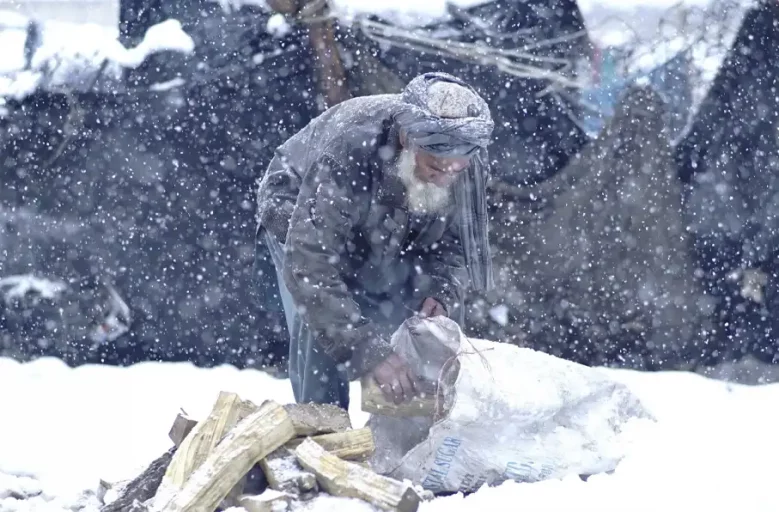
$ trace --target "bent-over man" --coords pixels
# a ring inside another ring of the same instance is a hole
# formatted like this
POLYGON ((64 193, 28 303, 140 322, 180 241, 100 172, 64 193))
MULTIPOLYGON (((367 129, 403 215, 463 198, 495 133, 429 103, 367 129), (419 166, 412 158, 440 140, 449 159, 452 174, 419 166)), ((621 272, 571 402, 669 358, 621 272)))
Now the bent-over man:
POLYGON ((408 364, 390 347, 390 336, 410 315, 447 315, 462 323, 464 290, 469 279, 476 290, 491 287, 492 272, 488 234, 486 183, 489 171, 487 149, 494 125, 487 104, 469 85, 446 73, 427 73, 412 80, 401 94, 356 97, 330 108, 278 148, 258 189, 258 236, 263 238, 272 255, 290 337, 289 372, 296 402, 332 403, 349 409, 349 381, 371 374, 387 397, 399 402, 413 397, 418 383, 408 364))

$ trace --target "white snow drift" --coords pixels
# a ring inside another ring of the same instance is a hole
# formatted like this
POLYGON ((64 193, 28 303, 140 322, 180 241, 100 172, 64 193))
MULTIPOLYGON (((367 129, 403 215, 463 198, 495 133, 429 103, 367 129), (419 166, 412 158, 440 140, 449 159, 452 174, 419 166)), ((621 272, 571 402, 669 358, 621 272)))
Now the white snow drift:
MULTIPOLYGON (((169 447, 167 432, 179 408, 196 417, 205 417, 220 390, 230 390, 256 402, 268 397, 283 402, 293 401, 289 383, 255 370, 239 371, 231 367, 200 369, 185 363, 146 363, 127 368, 88 366, 71 369, 57 360, 45 359, 25 364, 0 358, 0 411, 4 411, 0 429, 0 498, 0 511, 63 511, 74 505, 83 489, 95 489, 100 478, 112 481, 132 477, 169 447), (11 489, 44 491, 36 498, 20 501, 8 496, 11 489)), ((775 465, 779 457, 779 446, 775 441, 779 418, 775 411, 779 398, 779 384, 750 387, 715 381, 697 375, 668 372, 655 374, 607 370, 613 377, 629 386, 658 420, 658 424, 637 434, 627 456, 612 475, 597 475, 584 482, 577 477, 527 484, 507 483, 495 488, 485 488, 464 499, 460 494, 424 504, 423 512, 472 510, 599 511, 775 510, 775 465)), ((359 411, 359 386, 352 389, 352 411, 354 424, 363 425, 368 417, 359 411)), ((333 508, 346 506, 329 501, 333 508)))

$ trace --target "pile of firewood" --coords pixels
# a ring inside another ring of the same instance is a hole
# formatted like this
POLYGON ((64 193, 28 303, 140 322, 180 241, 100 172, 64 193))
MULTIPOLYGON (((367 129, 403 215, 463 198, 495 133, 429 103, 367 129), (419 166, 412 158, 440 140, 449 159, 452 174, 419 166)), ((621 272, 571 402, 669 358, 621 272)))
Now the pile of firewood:
POLYGON ((421 501, 433 496, 408 482, 402 482, 374 473, 365 462, 376 448, 370 428, 353 429, 347 411, 335 406, 307 404, 282 405, 268 400, 259 405, 240 399, 235 393, 221 392, 208 417, 198 422, 180 413, 168 434, 175 445, 133 480, 110 489, 115 498, 102 507, 101 512, 210 512, 229 509, 250 512, 275 512, 279 510, 293 510, 297 504, 305 504, 322 493, 363 500, 377 510, 415 512, 421 501))

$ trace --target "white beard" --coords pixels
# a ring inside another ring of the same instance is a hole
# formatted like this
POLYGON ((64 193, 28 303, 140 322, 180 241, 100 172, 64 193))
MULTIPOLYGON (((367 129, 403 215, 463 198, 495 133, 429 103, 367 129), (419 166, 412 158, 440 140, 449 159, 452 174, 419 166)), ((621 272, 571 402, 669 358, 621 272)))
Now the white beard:
POLYGON ((449 205, 450 199, 450 187, 440 187, 432 183, 426 183, 417 178, 415 174, 416 163, 413 151, 407 149, 403 149, 399 157, 397 164, 398 177, 405 186, 406 190, 407 206, 412 212, 430 214, 439 212, 449 205))

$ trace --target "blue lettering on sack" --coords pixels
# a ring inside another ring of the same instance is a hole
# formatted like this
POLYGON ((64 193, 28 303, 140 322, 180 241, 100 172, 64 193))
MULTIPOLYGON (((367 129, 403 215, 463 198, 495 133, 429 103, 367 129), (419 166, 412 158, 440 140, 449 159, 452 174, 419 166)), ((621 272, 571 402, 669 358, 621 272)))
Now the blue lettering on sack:
POLYGON ((524 482, 530 481, 533 470, 532 465, 527 462, 514 462, 512 461, 507 464, 504 474, 505 478, 513 481, 524 482))
POLYGON ((487 479, 486 475, 482 475, 477 478, 476 475, 468 473, 464 476, 460 486, 457 492, 467 493, 476 492, 486 483, 487 479))
POLYGON ((438 448, 435 453, 435 457, 433 462, 434 466, 429 472, 422 482, 424 488, 433 492, 438 492, 444 490, 444 482, 451 468, 451 465, 462 442, 460 439, 452 437, 446 437, 438 448))
POLYGON ((538 480, 544 480, 550 477, 554 471, 554 469, 551 465, 547 464, 543 464, 539 475, 538 480))
POLYGON ((520 482, 541 481, 550 477, 554 471, 554 467, 549 464, 542 464, 536 476, 534 476, 535 471, 533 466, 530 462, 527 461, 523 462, 509 462, 504 473, 504 478, 520 482))

